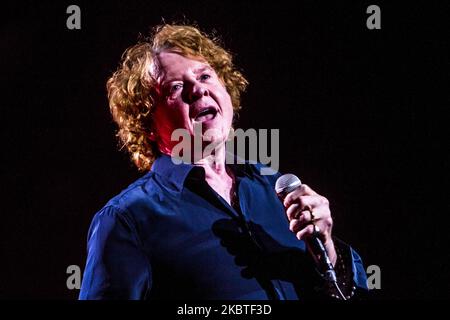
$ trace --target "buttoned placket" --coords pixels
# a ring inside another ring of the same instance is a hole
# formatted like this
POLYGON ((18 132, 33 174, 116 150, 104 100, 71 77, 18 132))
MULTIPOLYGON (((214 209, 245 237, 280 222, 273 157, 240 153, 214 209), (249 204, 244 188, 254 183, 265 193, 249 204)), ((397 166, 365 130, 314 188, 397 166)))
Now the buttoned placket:
MULTIPOLYGON (((264 244, 260 244, 252 230, 246 215, 242 210, 242 203, 241 192, 239 191, 241 187, 241 178, 236 175, 235 191, 237 195, 238 199, 239 208, 237 210, 230 205, 226 200, 204 181, 202 182, 206 184, 208 192, 210 192, 219 202, 225 210, 230 217, 238 222, 243 222, 245 227, 242 231, 247 232, 249 236, 252 241, 258 248, 262 252, 266 251, 263 245, 264 244)), ((274 299, 279 300, 284 294, 281 293, 284 291, 280 282, 277 280, 275 280, 277 284, 276 286, 271 280, 269 280, 274 287, 276 296, 274 299)), ((284 296, 283 299, 287 299, 284 296)))

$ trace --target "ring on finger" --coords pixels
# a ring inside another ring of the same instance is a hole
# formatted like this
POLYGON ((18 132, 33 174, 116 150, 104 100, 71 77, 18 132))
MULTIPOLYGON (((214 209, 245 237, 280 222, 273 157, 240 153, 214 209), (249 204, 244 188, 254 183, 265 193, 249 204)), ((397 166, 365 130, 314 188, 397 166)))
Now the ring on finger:
POLYGON ((305 210, 309 212, 310 216, 310 218, 308 222, 310 224, 314 224, 314 222, 316 222, 318 220, 314 214, 312 209, 307 209, 309 210, 305 210))
MULTIPOLYGON (((312 222, 316 221, 316 217, 314 216, 313 211, 309 206, 307 206, 297 214, 295 218, 298 219, 301 215, 307 213, 305 212, 309 212, 310 216, 308 221, 306 222, 310 223, 314 223, 312 222)), ((305 217, 306 219, 306 216, 305 217)))
POLYGON ((308 210, 310 213, 310 222, 313 223, 316 221, 316 217, 314 215, 312 210, 308 210))
POLYGON ((316 236, 317 235, 320 233, 320 228, 316 225, 313 223, 312 222, 313 228, 313 232, 316 236))

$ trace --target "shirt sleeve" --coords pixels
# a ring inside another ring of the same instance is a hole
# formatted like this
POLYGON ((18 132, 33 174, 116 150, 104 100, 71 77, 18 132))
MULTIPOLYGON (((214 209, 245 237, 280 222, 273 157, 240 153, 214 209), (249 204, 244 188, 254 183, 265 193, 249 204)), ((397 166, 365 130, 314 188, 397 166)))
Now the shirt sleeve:
POLYGON ((151 270, 150 263, 142 248, 135 229, 125 212, 114 206, 106 206, 94 216, 88 234, 87 260, 79 298, 81 300, 104 299, 123 299, 136 300, 145 298, 151 287, 151 270))
MULTIPOLYGON (((365 299, 367 296, 368 290, 366 273, 361 258, 355 250, 338 238, 334 237, 333 239, 338 257, 336 262, 335 269, 337 278, 337 282, 346 299, 365 299)), ((336 299, 341 299, 336 289, 327 282, 324 288, 328 295, 336 299)))

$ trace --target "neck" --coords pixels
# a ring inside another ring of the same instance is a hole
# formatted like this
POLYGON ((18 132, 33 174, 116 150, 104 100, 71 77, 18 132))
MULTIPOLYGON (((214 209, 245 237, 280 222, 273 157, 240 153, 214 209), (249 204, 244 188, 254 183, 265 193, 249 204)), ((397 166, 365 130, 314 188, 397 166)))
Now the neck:
MULTIPOLYGON (((234 177, 233 173, 229 170, 227 170, 226 163, 226 151, 225 144, 217 146, 212 153, 207 156, 200 159, 194 162, 193 164, 203 167, 205 171, 205 179, 208 184, 231 205, 232 203, 232 196, 234 193, 234 177)), ((160 152, 170 155, 172 154, 167 150, 160 150, 160 152)))
POLYGON ((226 201, 231 205, 232 205, 233 196, 234 192, 234 176, 231 171, 227 169, 225 159, 226 161, 226 153, 225 147, 216 149, 216 152, 196 162, 195 164, 204 168, 205 172, 205 178, 207 183, 226 201))
POLYGON ((217 177, 215 178, 224 177, 229 177, 226 168, 226 162, 225 164, 226 156, 225 147, 221 147, 216 149, 213 153, 195 162, 194 164, 202 167, 205 169, 206 177, 207 181, 209 177, 217 177))

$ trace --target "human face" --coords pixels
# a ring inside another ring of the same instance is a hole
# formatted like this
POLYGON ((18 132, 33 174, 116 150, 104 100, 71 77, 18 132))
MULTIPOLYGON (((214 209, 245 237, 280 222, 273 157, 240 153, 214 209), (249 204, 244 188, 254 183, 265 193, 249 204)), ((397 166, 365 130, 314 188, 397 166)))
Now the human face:
POLYGON ((230 96, 214 70, 205 61, 188 58, 175 52, 165 51, 158 55, 159 68, 156 77, 159 89, 159 98, 157 102, 153 117, 155 136, 159 149, 162 153, 171 154, 172 149, 180 141, 171 141, 172 132, 177 129, 184 129, 194 138, 194 127, 201 125, 203 136, 208 129, 208 133, 212 133, 211 140, 217 142, 225 142, 230 131, 233 117, 233 109, 230 96))

